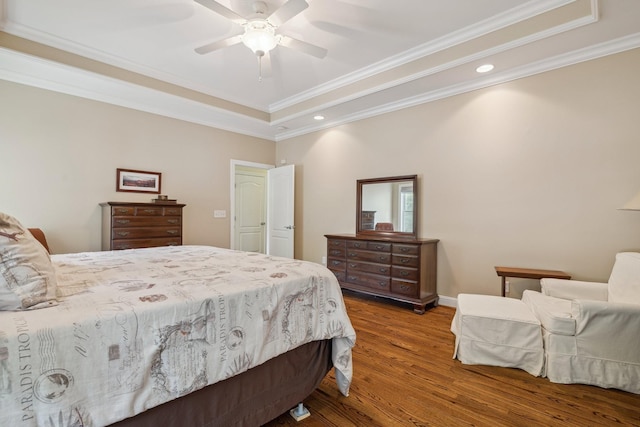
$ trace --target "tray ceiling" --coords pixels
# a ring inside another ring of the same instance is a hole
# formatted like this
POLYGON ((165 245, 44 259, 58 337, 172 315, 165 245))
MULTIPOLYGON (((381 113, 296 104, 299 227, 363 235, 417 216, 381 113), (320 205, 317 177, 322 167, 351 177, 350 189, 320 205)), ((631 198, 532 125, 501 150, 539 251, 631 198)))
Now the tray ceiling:
MULTIPOLYGON (((308 0, 309 7, 280 27, 277 31, 329 50, 323 60, 283 46, 275 47, 265 64, 263 81, 259 81, 258 58, 242 43, 200 56, 194 48, 242 33, 242 27, 190 0, 0 0, 0 78, 277 141, 322 129, 633 48, 640 46, 640 3, 636 0, 448 0, 308 0), (476 74, 475 67, 487 62, 496 65, 492 73, 476 74), (324 122, 313 121, 315 114, 324 115, 324 122)), ((254 1, 243 0, 218 0, 222 4, 242 16, 251 16, 254 1)), ((275 11, 285 0, 267 0, 268 11, 275 11)))

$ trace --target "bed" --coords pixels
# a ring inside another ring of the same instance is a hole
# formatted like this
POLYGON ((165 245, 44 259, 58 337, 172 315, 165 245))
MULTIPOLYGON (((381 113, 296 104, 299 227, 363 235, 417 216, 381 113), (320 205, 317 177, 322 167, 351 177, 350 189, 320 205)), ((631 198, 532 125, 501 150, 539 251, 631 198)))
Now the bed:
POLYGON ((30 233, 0 213, 0 397, 0 425, 41 426, 167 426, 260 425, 287 411, 310 394, 333 366, 339 392, 347 396, 352 377, 351 350, 356 341, 335 276, 323 266, 314 263, 205 246, 182 246, 56 255, 49 255, 30 233), (16 244, 34 246, 50 261, 16 258, 16 244))

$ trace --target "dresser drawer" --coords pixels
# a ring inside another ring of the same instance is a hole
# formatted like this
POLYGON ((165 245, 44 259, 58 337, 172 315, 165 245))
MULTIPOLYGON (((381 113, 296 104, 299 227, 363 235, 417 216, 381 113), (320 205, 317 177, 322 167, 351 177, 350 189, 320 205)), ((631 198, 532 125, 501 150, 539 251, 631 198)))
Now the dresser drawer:
POLYGON ((386 264, 391 264, 391 253, 384 253, 352 249, 347 249, 347 258, 350 262, 352 260, 365 261, 386 264))
POLYGON ((136 210, 136 215, 139 216, 162 216, 163 214, 163 208, 161 207, 137 207, 136 210))
POLYGON ((395 244, 395 242, 392 246, 392 251, 394 254, 411 255, 419 255, 419 246, 417 245, 403 244, 395 244))
POLYGON ((360 249, 364 250, 367 249, 367 241, 347 241, 346 244, 347 249, 360 249))
POLYGON ((389 243, 377 242, 370 241, 368 242, 367 243, 367 250, 383 252, 391 252, 391 247, 393 246, 389 243))
POLYGON ((393 254, 392 259, 393 264, 396 265, 414 267, 418 267, 419 265, 419 261, 418 257, 414 256, 409 256, 399 255, 393 254))
POLYGON ((396 279, 392 279, 391 284, 391 291, 396 294, 405 295, 409 297, 414 297, 414 298, 419 296, 418 290, 419 290, 418 282, 400 280, 396 279))
POLYGON ((151 247, 170 246, 174 246, 181 245, 182 241, 180 237, 174 238, 160 238, 138 239, 130 239, 114 240, 112 244, 112 250, 128 249, 141 248, 151 247))
POLYGON ((346 269, 346 261, 343 259, 338 259, 328 258, 327 265, 328 268, 332 270, 336 270, 343 271, 346 269))
POLYGON ((394 265, 392 268, 392 272, 391 274, 393 278, 397 278, 405 280, 413 280, 417 281, 419 278, 418 268, 411 268, 399 267, 394 265))
POLYGON ((141 227, 139 228, 135 227, 120 227, 112 229, 112 239, 130 239, 156 237, 181 237, 181 227, 141 227))
POLYGON ((346 254, 344 247, 342 248, 341 248, 332 247, 328 248, 328 257, 343 258, 345 258, 346 254))
POLYGON ((335 249, 343 249, 344 251, 346 243, 345 240, 335 239, 329 239, 327 243, 328 247, 328 248, 335 249))
POLYGON ((144 227, 167 226, 181 226, 181 217, 165 217, 161 216, 157 217, 131 216, 118 216, 112 218, 112 228, 129 227, 144 227))
POLYGON ((377 291, 389 291, 390 287, 390 279, 389 277, 373 275, 374 274, 356 273, 348 272, 347 275, 346 280, 350 283, 364 287, 370 288, 377 291))
POLYGON ((347 267, 349 272, 355 271, 371 273, 379 275, 389 275, 391 271, 391 266, 384 264, 371 263, 363 262, 358 262, 349 260, 347 263, 347 267))
POLYGON ((112 207, 112 215, 115 216, 134 216, 135 214, 135 207, 123 206, 112 207))
POLYGON ((347 241, 347 249, 359 249, 372 251, 383 252, 391 252, 391 243, 371 241, 347 241))
POLYGON ((166 216, 181 216, 182 214, 182 210, 181 208, 173 207, 164 207, 163 210, 163 215, 166 216))

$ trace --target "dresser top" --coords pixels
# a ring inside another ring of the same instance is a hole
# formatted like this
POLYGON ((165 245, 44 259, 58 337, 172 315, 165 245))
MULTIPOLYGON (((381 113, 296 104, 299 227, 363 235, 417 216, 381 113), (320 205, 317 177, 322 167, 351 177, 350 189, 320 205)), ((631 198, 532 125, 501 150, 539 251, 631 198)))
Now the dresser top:
POLYGON ((173 203, 156 203, 148 202, 150 203, 138 202, 117 202, 112 201, 100 203, 100 206, 106 207, 107 206, 139 206, 174 207, 183 207, 187 204, 173 203))
POLYGON ((374 234, 326 234, 325 237, 328 238, 335 238, 349 240, 363 240, 380 241, 400 243, 415 243, 419 244, 430 243, 435 243, 439 242, 439 239, 429 238, 416 238, 418 239, 395 236, 378 236, 374 234))

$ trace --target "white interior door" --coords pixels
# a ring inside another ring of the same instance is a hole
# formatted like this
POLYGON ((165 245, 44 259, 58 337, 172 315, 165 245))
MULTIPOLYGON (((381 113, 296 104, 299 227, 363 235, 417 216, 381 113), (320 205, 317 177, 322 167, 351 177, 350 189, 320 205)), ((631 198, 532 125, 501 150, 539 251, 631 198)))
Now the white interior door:
POLYGON ((267 213, 267 224, 268 228, 267 235, 267 253, 271 255, 281 256, 290 258, 294 258, 294 193, 295 165, 288 165, 268 170, 267 213))
POLYGON ((265 253, 266 249, 266 185, 267 177, 266 170, 262 169, 237 167, 235 177, 235 234, 234 239, 235 245, 235 249, 251 252, 265 253))

